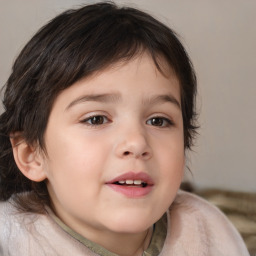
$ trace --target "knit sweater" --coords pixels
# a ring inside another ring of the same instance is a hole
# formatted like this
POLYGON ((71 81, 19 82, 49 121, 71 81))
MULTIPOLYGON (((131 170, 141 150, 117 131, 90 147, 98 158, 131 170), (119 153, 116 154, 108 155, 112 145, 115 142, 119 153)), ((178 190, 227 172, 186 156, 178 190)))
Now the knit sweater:
MULTIPOLYGON (((250 256, 239 234, 233 226, 219 210, 204 200, 194 195, 180 191, 172 205, 167 212, 167 235, 161 252, 158 256, 250 256)), ((52 218, 51 214, 20 213, 10 201, 0 203, 0 256, 7 256, 69 256, 73 255, 80 256, 94 256, 99 255, 91 250, 83 243, 67 232, 52 218)))

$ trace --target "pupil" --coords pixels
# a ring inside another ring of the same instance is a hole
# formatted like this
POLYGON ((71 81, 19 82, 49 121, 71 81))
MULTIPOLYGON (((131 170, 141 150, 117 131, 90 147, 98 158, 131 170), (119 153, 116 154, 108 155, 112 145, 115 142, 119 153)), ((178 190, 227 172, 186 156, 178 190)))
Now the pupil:
POLYGON ((96 116, 92 118, 92 124, 103 124, 104 121, 102 116, 96 116))
POLYGON ((163 124, 163 120, 159 118, 153 118, 152 120, 152 124, 155 126, 162 126, 163 124))

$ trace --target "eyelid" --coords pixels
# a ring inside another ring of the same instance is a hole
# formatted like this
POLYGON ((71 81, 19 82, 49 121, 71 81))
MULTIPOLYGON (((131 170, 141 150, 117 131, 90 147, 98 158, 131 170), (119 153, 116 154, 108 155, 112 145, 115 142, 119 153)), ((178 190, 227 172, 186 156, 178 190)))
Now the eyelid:
MULTIPOLYGON (((172 126, 176 125, 175 124, 172 118, 168 117, 165 116, 160 114, 155 114, 157 115, 154 115, 147 119, 146 123, 148 123, 148 121, 154 119, 154 118, 157 119, 161 119, 167 122, 168 124, 169 125, 161 126, 156 126, 154 127, 164 128, 172 126)), ((152 126, 154 126, 153 124, 152 126)))
POLYGON ((88 113, 88 114, 83 116, 79 121, 79 123, 93 127, 95 126, 95 127, 104 125, 110 122, 111 122, 110 116, 105 113, 100 112, 96 113, 98 112, 94 112, 92 113, 88 113), (90 124, 88 121, 94 117, 102 117, 107 120, 107 121, 101 124, 90 124))

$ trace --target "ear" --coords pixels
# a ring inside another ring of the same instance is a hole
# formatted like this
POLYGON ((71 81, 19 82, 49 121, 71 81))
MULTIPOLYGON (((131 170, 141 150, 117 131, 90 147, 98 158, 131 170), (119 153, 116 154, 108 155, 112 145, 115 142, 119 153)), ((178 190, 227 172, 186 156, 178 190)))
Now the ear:
POLYGON ((16 133, 11 136, 10 140, 12 145, 13 153, 16 164, 19 169, 23 174, 25 176, 29 179, 33 181, 38 182, 42 181, 47 178, 46 177, 43 166, 44 166, 44 158, 37 148, 32 146, 28 144, 20 134, 16 133))

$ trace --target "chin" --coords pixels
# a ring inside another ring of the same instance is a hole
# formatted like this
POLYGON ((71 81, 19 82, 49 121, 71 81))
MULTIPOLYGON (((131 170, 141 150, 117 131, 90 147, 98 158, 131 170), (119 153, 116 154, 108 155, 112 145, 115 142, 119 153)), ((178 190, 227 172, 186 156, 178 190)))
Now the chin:
POLYGON ((138 233, 143 232, 152 226, 161 216, 158 218, 153 218, 153 216, 135 215, 135 216, 128 213, 125 213, 127 214, 121 216, 115 217, 112 221, 108 221, 109 226, 108 228, 115 232, 122 233, 138 233))

